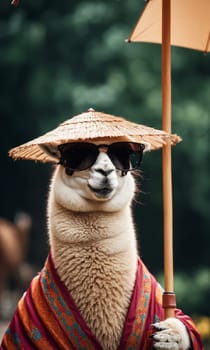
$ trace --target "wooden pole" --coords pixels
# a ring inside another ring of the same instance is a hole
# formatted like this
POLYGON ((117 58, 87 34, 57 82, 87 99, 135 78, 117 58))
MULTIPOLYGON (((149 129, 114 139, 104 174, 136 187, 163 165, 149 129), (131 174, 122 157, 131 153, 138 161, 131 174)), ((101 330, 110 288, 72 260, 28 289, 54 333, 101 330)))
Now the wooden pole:
MULTIPOLYGON (((165 318, 174 317, 174 309, 176 305, 174 290, 173 267, 173 218, 172 195, 172 186, 171 145, 164 146, 162 155, 163 159, 162 165, 163 167, 162 171, 163 175, 163 195, 164 227, 164 274, 165 292, 163 296, 163 306, 165 310, 165 318)), ((162 0, 162 129, 171 134, 171 0, 162 0)))

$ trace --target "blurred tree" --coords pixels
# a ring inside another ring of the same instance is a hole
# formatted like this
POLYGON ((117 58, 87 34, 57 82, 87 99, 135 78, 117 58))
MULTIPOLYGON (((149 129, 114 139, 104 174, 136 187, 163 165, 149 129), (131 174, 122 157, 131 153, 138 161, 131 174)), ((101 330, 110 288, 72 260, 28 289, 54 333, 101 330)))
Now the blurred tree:
MULTIPOLYGON (((126 44, 125 40, 129 35, 144 5, 144 1, 96 0, 64 1, 23 0, 18 8, 11 7, 7 0, 1 2, 0 17, 0 69, 1 83, 0 87, 1 135, 1 192, 0 215, 11 218, 19 208, 31 213, 34 222, 32 240, 33 248, 30 255, 32 260, 43 260, 46 254, 47 244, 45 212, 48 181, 51 171, 51 166, 26 162, 14 162, 8 159, 7 152, 10 148, 42 134, 53 128, 60 122, 91 107, 105 112, 123 116, 129 119, 161 129, 161 49, 158 45, 140 44, 126 44)), ((175 263, 176 269, 190 270, 210 266, 209 252, 210 238, 209 232, 210 222, 209 210, 210 202, 210 192, 209 188, 210 166, 209 138, 210 132, 210 92, 209 77, 210 73, 209 56, 205 56, 201 53, 174 47, 172 51, 173 81, 173 131, 181 135, 184 141, 174 149, 174 209, 175 263)), ((143 177, 140 181, 141 193, 135 208, 138 232, 140 236, 141 254, 153 272, 162 270, 162 224, 161 151, 145 155, 142 167, 143 177)))

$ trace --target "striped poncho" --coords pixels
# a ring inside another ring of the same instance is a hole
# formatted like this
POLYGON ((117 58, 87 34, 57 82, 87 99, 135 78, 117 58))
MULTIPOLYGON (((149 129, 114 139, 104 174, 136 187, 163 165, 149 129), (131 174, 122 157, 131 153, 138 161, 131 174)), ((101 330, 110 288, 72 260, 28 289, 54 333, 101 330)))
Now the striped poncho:
MULTIPOLYGON (((73 299, 64 285, 60 280, 53 263, 51 255, 49 255, 43 268, 39 275, 32 280, 30 287, 19 302, 17 309, 9 326, 3 338, 0 350, 30 350, 34 349, 45 350, 57 350, 61 349, 66 350, 103 350, 101 346, 83 319, 73 299)), ((162 300, 162 290, 154 278, 149 272, 139 258, 135 285, 118 350, 152 350, 152 324, 164 319, 164 312, 161 304, 162 300)), ((201 341, 198 333, 191 319, 187 316, 177 309, 176 315, 186 326, 190 335, 191 341, 191 349, 198 350, 202 349, 201 341)))

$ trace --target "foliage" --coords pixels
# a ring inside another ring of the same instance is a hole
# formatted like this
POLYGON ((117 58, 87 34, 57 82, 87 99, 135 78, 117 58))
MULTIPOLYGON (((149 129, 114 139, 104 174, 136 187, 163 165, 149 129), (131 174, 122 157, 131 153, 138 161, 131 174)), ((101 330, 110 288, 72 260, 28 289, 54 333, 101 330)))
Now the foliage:
MULTIPOLYGON (((91 107, 105 112, 123 116, 131 120, 161 128, 161 50, 158 45, 125 43, 144 5, 144 1, 128 0, 80 0, 64 1, 22 0, 19 8, 12 8, 6 0, 1 2, 0 17, 0 66, 1 84, 0 88, 1 134, 1 194, 0 215, 11 218, 19 208, 31 213, 33 220, 32 246, 30 259, 42 261, 47 251, 45 213, 47 186, 51 170, 50 166, 25 162, 12 162, 7 155, 7 151, 12 147, 40 135, 53 128, 60 122, 91 107)), ((210 124, 210 91, 209 78, 210 70, 209 57, 199 52, 177 48, 172 49, 173 74, 173 130, 182 136, 184 141, 173 150, 174 197, 175 267, 189 271, 195 270, 199 267, 209 268, 210 222, 209 210, 210 200, 209 180, 210 174, 210 157, 209 146, 210 124)), ((140 184, 142 192, 137 200, 141 205, 135 205, 135 215, 141 242, 141 255, 154 272, 162 270, 162 219, 161 178, 161 152, 146 154, 142 167, 143 175, 140 184)))
MULTIPOLYGON (((177 306, 182 309, 184 309, 186 313, 190 313, 192 309, 195 316, 196 315, 210 315, 210 308, 208 300, 209 300, 209 290, 210 272, 208 268, 204 268, 196 271, 190 274, 190 275, 185 272, 177 272, 175 276, 175 289, 177 301, 177 306)), ((161 284, 163 284, 163 274, 157 277, 161 284)), ((208 327, 210 327, 210 321, 208 318, 208 327)), ((203 331, 204 335, 207 334, 203 331)))

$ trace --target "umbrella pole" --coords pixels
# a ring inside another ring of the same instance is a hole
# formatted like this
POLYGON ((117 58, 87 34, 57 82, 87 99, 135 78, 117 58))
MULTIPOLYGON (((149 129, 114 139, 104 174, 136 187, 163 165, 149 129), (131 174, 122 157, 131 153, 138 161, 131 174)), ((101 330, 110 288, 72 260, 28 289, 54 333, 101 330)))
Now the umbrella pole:
MULTIPOLYGON (((171 147, 172 145, 168 144, 163 147, 163 151, 162 155, 163 159, 162 165, 163 167, 162 171, 163 175, 163 195, 164 227, 164 276, 165 292, 163 295, 163 305, 165 312, 165 318, 174 317, 174 311, 176 304, 175 295, 173 291, 174 290, 173 267, 173 224, 172 191, 171 147)), ((162 0, 162 128, 171 135, 171 0, 162 0)))

